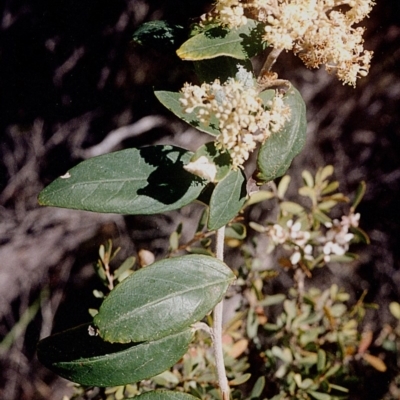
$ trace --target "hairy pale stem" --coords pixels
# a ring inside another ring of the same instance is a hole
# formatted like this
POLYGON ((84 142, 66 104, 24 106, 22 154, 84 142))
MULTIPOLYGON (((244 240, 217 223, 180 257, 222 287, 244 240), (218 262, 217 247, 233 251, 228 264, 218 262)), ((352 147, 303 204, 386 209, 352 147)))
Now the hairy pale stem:
POLYGON ((269 72, 279 56, 283 49, 281 49, 273 48, 268 55, 266 60, 265 61, 260 73, 260 77, 261 77, 269 72))
MULTIPOLYGON (((217 372, 218 382, 222 395, 222 400, 229 400, 229 395, 230 391, 226 374, 223 355, 222 340, 222 328, 223 306, 222 300, 214 309, 213 314, 213 323, 212 334, 214 349, 214 353, 217 372)), ((223 262, 224 254, 224 245, 225 227, 219 228, 216 233, 216 257, 223 262)))

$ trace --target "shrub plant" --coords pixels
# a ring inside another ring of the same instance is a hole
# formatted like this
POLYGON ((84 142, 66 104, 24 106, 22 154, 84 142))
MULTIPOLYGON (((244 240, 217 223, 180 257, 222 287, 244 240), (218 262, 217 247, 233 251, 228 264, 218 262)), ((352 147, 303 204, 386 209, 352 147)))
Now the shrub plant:
POLYGON ((362 316, 364 308, 362 298, 351 310, 345 305, 348 295, 334 286, 323 289, 307 288, 305 281, 313 269, 323 267, 326 263, 351 261, 355 256, 348 252, 351 241, 369 240, 358 225, 360 216, 355 211, 364 191, 362 184, 352 205, 340 219, 331 218, 332 208, 349 200, 337 191, 338 183, 328 181, 334 170, 329 166, 319 170, 314 178, 307 170, 303 172, 304 186, 298 191, 309 203, 289 201, 284 198, 291 178, 284 176, 276 188, 272 182, 284 174, 305 143, 306 131, 306 108, 301 95, 290 82, 277 76, 271 69, 282 50, 294 52, 310 69, 322 65, 346 84, 355 86, 358 78, 367 75, 372 53, 363 49, 363 28, 354 26, 367 16, 372 6, 371 0, 343 1, 219 0, 210 11, 187 29, 159 20, 145 24, 133 35, 137 43, 161 49, 173 47, 181 59, 192 63, 198 79, 197 84, 185 83, 180 92, 155 91, 157 99, 178 117, 210 137, 210 142, 191 151, 168 144, 128 149, 84 161, 54 181, 39 194, 39 203, 43 205, 131 215, 152 215, 178 209, 195 201, 205 205, 194 239, 185 244, 180 243, 180 227, 171 237, 168 257, 137 269, 133 258, 129 258, 115 270, 110 265, 115 253, 110 242, 100 248, 96 272, 105 285, 105 292, 95 291, 96 296, 105 298, 98 311, 90 309, 93 321, 43 339, 38 346, 39 359, 58 374, 85 387, 100 387, 93 395, 119 399, 132 395, 144 400, 205 398, 264 398, 270 381, 279 386, 275 399, 298 398, 324 400, 346 397, 346 368, 351 357, 358 354, 369 362, 383 368, 379 359, 360 350, 357 315, 362 316), (246 209, 261 201, 274 201, 278 209, 276 220, 266 224, 254 220, 248 226, 269 238, 269 251, 280 251, 280 265, 292 273, 296 288, 288 294, 266 294, 262 284, 274 274, 258 265, 251 246, 245 240, 247 234, 246 209), (245 394, 233 388, 251 378, 244 352, 250 344, 257 347, 268 373, 259 376, 245 394), (222 330, 222 298, 232 292, 241 293, 242 303, 228 325, 222 330), (244 262, 240 269, 233 271, 224 262, 224 242, 241 250, 244 262), (282 303, 283 307, 275 322, 267 321, 264 307, 282 303), (269 49, 259 74, 253 70, 251 58, 269 49), (252 152, 257 162, 247 175, 244 167, 252 152), (273 190, 259 190, 268 181, 273 190), (180 43, 184 31, 189 39, 180 43))

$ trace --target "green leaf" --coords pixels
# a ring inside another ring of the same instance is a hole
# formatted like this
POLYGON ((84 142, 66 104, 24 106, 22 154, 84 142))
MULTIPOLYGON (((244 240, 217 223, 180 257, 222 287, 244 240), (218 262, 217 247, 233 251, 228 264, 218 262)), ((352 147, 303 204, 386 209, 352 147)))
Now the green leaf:
POLYGON ((364 181, 362 181, 359 185, 356 192, 355 198, 352 205, 352 209, 355 210, 361 201, 365 194, 366 190, 366 185, 364 181))
POLYGON ((324 181, 330 176, 334 173, 334 168, 332 165, 328 165, 326 166, 317 170, 315 181, 316 179, 316 184, 320 184, 319 185, 324 181))
POLYGON ((254 192, 250 194, 249 199, 245 202, 245 207, 262 202, 262 201, 269 200, 275 197, 275 193, 265 190, 259 190, 261 191, 254 192))
POLYGON ((181 96, 180 93, 165 91, 154 91, 155 95, 160 102, 169 110, 173 113, 179 118, 192 126, 200 131, 207 133, 213 136, 216 136, 220 134, 219 127, 219 123, 218 119, 214 116, 211 117, 210 124, 206 125, 202 123, 200 123, 196 116, 196 109, 191 113, 185 113, 183 109, 179 100, 181 96))
POLYGON ((308 170, 304 170, 302 173, 302 177, 304 182, 307 186, 308 187, 313 188, 314 186, 314 181, 313 177, 309 171, 308 170))
POLYGON ((230 57, 218 57, 212 59, 197 61, 194 64, 196 74, 200 82, 205 82, 209 83, 214 82, 215 79, 219 79, 221 83, 227 82, 228 78, 232 78, 236 76, 238 71, 238 67, 241 66, 248 71, 252 71, 252 65, 250 60, 238 60, 234 58, 230 57))
POLYGON ((178 56, 183 60, 194 61, 208 59, 223 56, 227 56, 242 60, 247 59, 255 55, 264 49, 266 45, 262 39, 264 32, 264 25, 248 18, 248 23, 236 29, 230 29, 219 26, 215 26, 202 33, 195 35, 184 43, 177 51, 178 56))
POLYGON ((331 396, 325 393, 309 390, 308 392, 311 396, 317 400, 331 400, 331 396))
POLYGON ((279 183, 277 188, 277 192, 278 198, 283 199, 288 188, 291 180, 291 177, 288 175, 284 175, 286 176, 283 176, 279 183))
POLYGON ((349 389, 345 388, 345 387, 329 383, 329 387, 332 391, 332 389, 343 392, 348 393, 349 391, 349 389))
POLYGON ((246 226, 241 223, 232 223, 232 224, 226 227, 225 233, 225 237, 227 238, 241 240, 245 239, 247 233, 246 226))
POLYGON ((265 385, 265 378, 264 376, 260 376, 255 383, 250 395, 250 399, 258 399, 261 395, 264 389, 265 385))
POLYGON ((391 302, 389 305, 389 309, 391 313, 396 319, 400 320, 400 304, 397 302, 391 302))
POLYGON ((250 379, 251 375, 250 373, 246 373, 230 381, 229 384, 231 386, 237 386, 242 384, 246 382, 250 379))
POLYGON ((304 211, 304 208, 300 205, 294 202, 289 201, 285 201, 280 204, 281 211, 285 211, 295 215, 300 214, 304 211))
POLYGON ((318 221, 324 224, 327 223, 331 222, 330 216, 329 218, 325 213, 318 209, 314 209, 312 213, 313 217, 318 221))
POLYGON ((161 390, 156 390, 145 393, 138 396, 135 396, 134 399, 141 400, 198 400, 198 398, 188 394, 184 393, 176 392, 165 390, 159 389, 161 390))
MULTIPOLYGON (((257 161, 258 170, 257 179, 262 182, 270 181, 283 175, 289 167, 293 159, 301 150, 305 144, 306 136, 306 110, 304 102, 299 92, 292 86, 286 93, 283 99, 286 105, 290 107, 291 111, 291 116, 289 121, 287 121, 283 129, 279 132, 272 134, 262 145, 258 154, 257 161)), ((267 96, 266 98, 263 103, 266 104, 267 96)))
POLYGON ((241 170, 235 171, 231 170, 227 176, 217 184, 211 196, 209 207, 209 213, 208 230, 216 230, 225 225, 233 218, 237 215, 245 202, 247 194, 246 189, 246 179, 243 172, 241 170))
POLYGON ((274 295, 267 295, 264 300, 263 300, 259 303, 264 307, 282 303, 286 298, 286 295, 282 294, 276 294, 274 295))
POLYGON ((293 362, 293 357, 292 353, 289 348, 285 347, 283 349, 277 346, 273 346, 271 350, 272 354, 276 357, 282 360, 284 363, 289 364, 293 362))
POLYGON ((95 317, 94 322, 102 338, 107 341, 125 343, 131 341, 135 342, 153 340, 182 330, 204 317, 222 298, 229 285, 236 278, 231 270, 222 262, 212 257, 200 255, 188 255, 180 257, 161 260, 135 272, 115 287, 101 305, 99 312, 95 317))
POLYGON ((38 343, 38 357, 41 363, 64 378, 83 385, 104 387, 109 386, 117 386, 140 381, 155 376, 175 364, 185 353, 192 338, 192 333, 190 329, 153 341, 143 343, 125 344, 112 344, 104 341, 98 336, 90 336, 88 332, 89 324, 85 324, 46 338, 38 343))
POLYGON ((44 189, 39 195, 39 203, 43 205, 86 210, 98 212, 138 215, 146 215, 159 213, 180 208, 190 203, 198 197, 206 185, 205 181, 184 170, 183 166, 188 163, 193 153, 173 146, 152 146, 139 149, 129 149, 100 156, 84 161, 73 168, 65 175, 57 179, 44 189))
POLYGON ((321 194, 324 195, 331 193, 338 189, 339 185, 339 182, 337 181, 331 181, 326 187, 326 188, 321 191, 321 194))
POLYGON ((184 27, 177 25, 173 25, 165 21, 149 21, 140 26, 134 33, 132 37, 133 41, 141 45, 165 52, 165 49, 175 49, 184 41, 186 33, 184 27))
POLYGON ((119 268, 115 270, 113 274, 115 280, 116 279, 117 279, 123 274, 134 266, 136 260, 135 257, 131 256, 130 256, 123 262, 119 268))
POLYGON ((318 349, 317 370, 318 372, 322 372, 326 367, 326 352, 322 349, 318 349))

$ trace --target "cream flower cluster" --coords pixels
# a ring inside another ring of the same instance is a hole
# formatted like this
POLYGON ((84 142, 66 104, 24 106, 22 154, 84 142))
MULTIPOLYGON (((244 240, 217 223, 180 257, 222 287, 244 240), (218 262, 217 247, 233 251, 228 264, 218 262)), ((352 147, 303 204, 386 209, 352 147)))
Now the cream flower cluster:
POLYGON ((215 14, 222 24, 231 27, 236 27, 246 24, 246 19, 242 17, 245 9, 256 19, 267 24, 265 31, 264 40, 271 46, 277 49, 291 50, 301 58, 307 67, 316 68, 324 64, 328 72, 334 72, 343 83, 355 86, 357 78, 368 75, 372 52, 363 49, 363 36, 364 28, 352 26, 367 17, 374 4, 373 0, 249 0, 245 1, 235 0, 221 0, 216 3, 215 14), (340 11, 342 6, 345 11, 340 11))
POLYGON ((312 261, 322 255, 325 262, 329 262, 332 255, 344 255, 349 249, 350 244, 354 237, 349 231, 351 227, 358 227, 360 215, 351 213, 347 216, 342 216, 340 221, 335 219, 332 223, 325 223, 327 230, 324 234, 320 234, 313 240, 313 235, 308 231, 302 231, 300 222, 291 220, 287 221, 286 226, 276 224, 266 227, 265 231, 271 240, 272 244, 269 248, 270 251, 278 245, 282 245, 291 252, 289 259, 292 265, 297 265, 301 259, 312 261))
POLYGON ((220 22, 225 25, 231 28, 239 27, 247 23, 247 19, 244 15, 244 8, 243 4, 241 4, 240 0, 221 0, 216 3, 215 8, 215 12, 219 17, 220 22))
POLYGON ((212 116, 216 117, 219 121, 220 134, 216 137, 216 147, 221 150, 228 150, 231 157, 233 169, 241 168, 258 143, 262 143, 273 133, 280 131, 290 116, 290 110, 284 103, 281 95, 276 94, 268 104, 264 106, 256 88, 235 79, 230 79, 222 85, 218 79, 210 84, 204 83, 200 86, 185 84, 181 91, 181 97, 180 102, 186 113, 195 111, 199 121, 208 125, 212 116))

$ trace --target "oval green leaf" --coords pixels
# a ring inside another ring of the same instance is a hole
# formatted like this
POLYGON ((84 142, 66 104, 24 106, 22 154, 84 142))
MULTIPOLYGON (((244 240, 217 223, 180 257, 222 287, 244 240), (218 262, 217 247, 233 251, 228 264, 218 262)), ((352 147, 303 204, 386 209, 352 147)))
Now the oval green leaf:
POLYGON ((188 394, 184 393, 170 391, 166 390, 160 390, 151 391, 143 394, 139 396, 135 396, 134 399, 141 400, 198 400, 198 398, 188 394))
POLYGON ((112 344, 104 341, 98 336, 90 336, 88 332, 89 324, 85 324, 46 338, 38 343, 38 357, 41 363, 64 378, 83 385, 96 386, 100 387, 125 385, 147 379, 164 371, 176 363, 186 352, 193 336, 190 329, 153 341, 143 343, 125 344, 112 344))
POLYGON ((154 91, 155 95, 160 102, 169 110, 173 113, 179 118, 192 126, 200 131, 207 133, 213 136, 219 135, 219 123, 218 119, 214 116, 211 117, 209 126, 205 124, 198 121, 196 114, 196 109, 191 113, 185 113, 179 101, 181 94, 176 92, 162 91, 154 91))
POLYGON ((247 24, 238 28, 232 29, 225 28, 221 26, 214 26, 207 30, 190 38, 177 50, 177 54, 182 60, 195 61, 213 58, 221 56, 227 56, 242 60, 250 58, 263 50, 266 45, 262 38, 264 33, 264 25, 248 18, 247 24))
POLYGON ((172 146, 152 146, 139 149, 129 149, 92 158, 79 164, 63 176, 58 178, 43 190, 39 195, 39 204, 49 206, 86 210, 105 213, 113 213, 137 215, 146 215, 159 213, 180 208, 194 201, 200 194, 206 185, 205 181, 184 170, 183 166, 188 163, 194 153, 172 146))
POLYGON ((131 341, 135 342, 153 340, 182 330, 204 317, 221 300, 229 285, 236 278, 231 270, 222 262, 212 257, 200 255, 188 255, 180 257, 162 260, 138 271, 131 275, 115 287, 104 301, 94 319, 94 323, 103 339, 110 342, 126 343, 131 341))
POLYGON ((245 203, 247 195, 246 186, 246 178, 242 170, 235 171, 231 170, 226 177, 217 184, 211 196, 209 207, 209 211, 208 230, 216 230, 230 222, 238 213, 245 203))
MULTIPOLYGON (((299 92, 292 86, 291 86, 284 96, 284 103, 291 108, 291 116, 281 131, 273 134, 269 137, 261 147, 258 154, 257 161, 258 170, 257 179, 261 182, 267 182, 283 175, 289 167, 293 159, 302 149, 305 143, 306 137, 306 111, 305 104, 299 92)), ((269 99, 271 91, 267 91, 260 94, 260 97, 265 96, 264 103, 269 99)))

